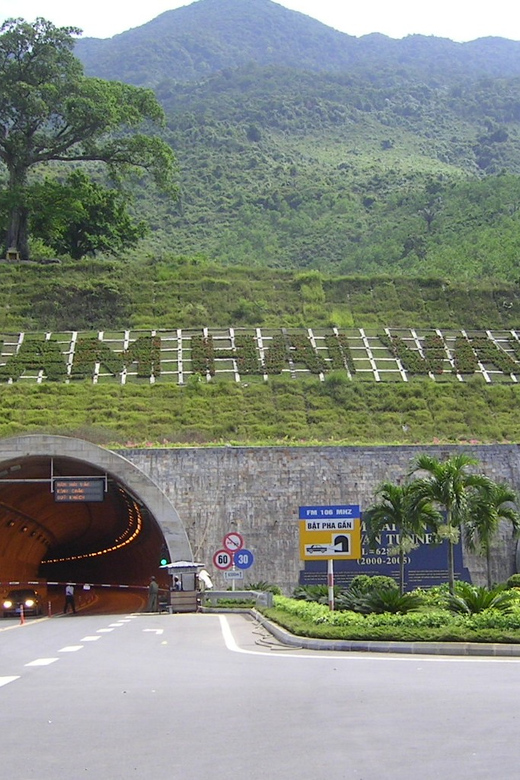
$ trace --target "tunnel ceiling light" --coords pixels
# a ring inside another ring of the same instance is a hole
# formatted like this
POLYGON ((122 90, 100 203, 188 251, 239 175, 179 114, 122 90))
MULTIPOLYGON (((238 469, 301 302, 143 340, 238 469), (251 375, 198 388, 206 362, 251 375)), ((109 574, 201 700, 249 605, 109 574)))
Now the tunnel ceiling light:
POLYGON ((115 540, 116 543, 110 547, 101 550, 70 556, 50 559, 41 561, 41 565, 72 561, 104 555, 118 550, 126 546, 135 540, 142 530, 143 522, 142 514, 138 506, 134 504, 133 509, 135 513, 134 517, 130 506, 131 516, 135 523, 135 528, 132 534, 123 541, 119 543, 115 540))

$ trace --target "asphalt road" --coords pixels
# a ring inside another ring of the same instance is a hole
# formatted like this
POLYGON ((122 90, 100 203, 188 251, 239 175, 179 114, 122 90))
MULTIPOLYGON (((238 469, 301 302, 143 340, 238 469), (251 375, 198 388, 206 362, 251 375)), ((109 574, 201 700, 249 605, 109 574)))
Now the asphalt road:
POLYGON ((283 778, 305 780, 442 780, 446 778, 515 780, 520 777, 518 753, 520 659, 414 657, 307 651, 283 648, 246 616, 227 614, 88 616, 78 614, 19 624, 14 620, 0 623, 1 780, 153 779, 168 780, 276 780, 283 778))

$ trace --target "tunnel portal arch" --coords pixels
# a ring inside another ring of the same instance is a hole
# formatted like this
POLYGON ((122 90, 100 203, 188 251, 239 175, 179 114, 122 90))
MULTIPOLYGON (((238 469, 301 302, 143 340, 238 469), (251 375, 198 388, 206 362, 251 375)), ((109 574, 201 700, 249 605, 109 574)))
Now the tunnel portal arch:
POLYGON ((172 560, 192 560, 192 551, 185 528, 175 508, 153 480, 123 456, 84 440, 65 436, 43 435, 26 435, 0 440, 0 581, 10 580, 48 579, 142 583, 152 574, 159 574, 167 582, 167 572, 158 570, 162 553, 166 547, 172 560), (50 490, 51 478, 70 476, 104 477, 109 488, 101 504, 83 502, 56 504, 50 490))

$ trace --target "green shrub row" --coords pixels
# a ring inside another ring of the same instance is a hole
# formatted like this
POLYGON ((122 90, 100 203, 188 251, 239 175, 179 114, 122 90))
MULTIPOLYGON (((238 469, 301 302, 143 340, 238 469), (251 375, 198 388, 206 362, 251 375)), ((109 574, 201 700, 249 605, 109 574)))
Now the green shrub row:
POLYGON ((274 608, 261 610, 267 617, 298 636, 367 641, 386 641, 515 643, 520 642, 520 610, 509 616, 493 609, 471 616, 454 615, 446 610, 434 610, 403 615, 387 614, 367 615, 346 611, 331 611, 326 605, 301 601, 282 596, 274 596, 274 608))

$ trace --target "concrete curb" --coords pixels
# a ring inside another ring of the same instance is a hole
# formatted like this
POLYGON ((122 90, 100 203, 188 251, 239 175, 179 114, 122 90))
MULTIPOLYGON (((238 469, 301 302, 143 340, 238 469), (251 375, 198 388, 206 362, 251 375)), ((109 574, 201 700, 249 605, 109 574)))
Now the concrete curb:
POLYGON ((330 650, 350 652, 385 653, 415 655, 425 655, 499 657, 520 657, 520 644, 436 642, 424 642, 337 640, 323 639, 297 636, 292 634, 285 629, 270 621, 263 615, 255 610, 250 610, 249 614, 253 617, 281 643, 295 647, 312 650, 330 650))

